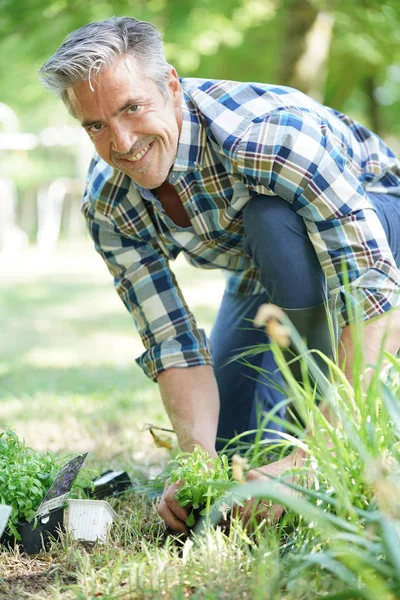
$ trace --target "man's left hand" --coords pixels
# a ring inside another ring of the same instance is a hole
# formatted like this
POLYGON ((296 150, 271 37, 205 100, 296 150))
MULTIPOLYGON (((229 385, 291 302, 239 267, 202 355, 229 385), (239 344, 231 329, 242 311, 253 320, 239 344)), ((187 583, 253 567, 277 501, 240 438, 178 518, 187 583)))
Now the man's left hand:
MULTIPOLYGON (((247 473, 246 482, 253 482, 258 481, 261 483, 272 479, 284 477, 287 472, 286 479, 289 483, 293 483, 297 482, 298 476, 288 472, 301 465, 304 457, 304 451, 297 449, 289 455, 282 459, 265 466, 251 470, 247 473)), ((239 514, 243 523, 248 527, 254 518, 258 524, 264 519, 268 524, 277 523, 285 511, 285 507, 264 499, 253 498, 245 502, 244 506, 236 506, 234 510, 234 515, 239 514)), ((285 494, 299 494, 298 492, 283 484, 279 484, 279 486, 285 494)))

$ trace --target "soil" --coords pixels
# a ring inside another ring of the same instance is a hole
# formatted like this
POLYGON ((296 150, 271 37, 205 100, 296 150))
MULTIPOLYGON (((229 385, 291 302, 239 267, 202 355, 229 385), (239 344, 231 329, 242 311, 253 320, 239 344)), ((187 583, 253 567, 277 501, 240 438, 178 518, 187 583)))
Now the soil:
POLYGON ((75 577, 62 575, 60 574, 57 566, 52 566, 52 568, 42 571, 33 572, 4 578, 0 580, 0 600, 22 600, 26 593, 26 598, 35 593, 43 592, 49 585, 54 584, 56 576, 59 583, 66 585, 75 582, 75 577))

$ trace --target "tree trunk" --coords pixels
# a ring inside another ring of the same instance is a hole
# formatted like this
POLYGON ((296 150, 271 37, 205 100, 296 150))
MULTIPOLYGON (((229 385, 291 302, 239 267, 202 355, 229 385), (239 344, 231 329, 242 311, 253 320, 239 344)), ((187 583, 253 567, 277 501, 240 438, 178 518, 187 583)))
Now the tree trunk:
POLYGON ((383 130, 380 107, 377 101, 375 96, 376 84, 376 79, 374 75, 369 75, 365 81, 365 86, 368 102, 368 112, 372 130, 378 135, 382 136, 383 130))
POLYGON ((294 0, 288 14, 285 35, 283 45, 284 51, 281 68, 280 79, 282 83, 300 90, 318 100, 322 100, 326 74, 326 66, 332 37, 334 21, 333 15, 326 11, 320 11, 312 0, 294 0))

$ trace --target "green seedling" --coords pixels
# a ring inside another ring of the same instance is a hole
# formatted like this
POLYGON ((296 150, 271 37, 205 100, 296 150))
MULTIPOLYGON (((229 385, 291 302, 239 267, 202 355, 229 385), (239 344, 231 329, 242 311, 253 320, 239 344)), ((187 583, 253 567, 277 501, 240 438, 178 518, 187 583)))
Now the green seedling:
POLYGON ((179 453, 174 461, 179 464, 171 473, 170 478, 172 483, 180 481, 183 482, 175 494, 175 498, 181 507, 189 507, 192 509, 186 522, 188 527, 193 527, 196 521, 196 515, 203 515, 207 513, 207 509, 218 500, 219 500, 226 490, 213 486, 213 482, 227 482, 231 481, 231 476, 227 458, 224 454, 221 457, 211 458, 207 452, 199 446, 196 445, 192 453, 179 453))
MULTIPOLYGON (((53 482, 60 468, 66 461, 65 457, 58 456, 51 452, 40 453, 27 446, 24 441, 19 439, 16 433, 9 428, 7 431, 0 433, 0 504, 7 504, 13 508, 8 523, 7 532, 20 539, 17 529, 16 524, 22 521, 30 522, 34 520, 36 511, 53 482)), ((92 479, 92 474, 88 475, 88 470, 79 475, 73 487, 71 496, 85 496, 84 489, 92 479)))

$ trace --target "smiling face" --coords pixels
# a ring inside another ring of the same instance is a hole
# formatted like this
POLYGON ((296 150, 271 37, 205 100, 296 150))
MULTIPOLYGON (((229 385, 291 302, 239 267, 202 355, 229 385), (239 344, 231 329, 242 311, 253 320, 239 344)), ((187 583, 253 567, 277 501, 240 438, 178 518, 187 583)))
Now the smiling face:
POLYGON ((98 153, 108 164, 125 173, 135 182, 143 188, 152 189, 159 187, 167 178, 176 156, 181 122, 181 86, 175 70, 171 69, 168 79, 166 92, 162 93, 156 83, 144 76, 133 57, 122 57, 109 67, 102 70, 91 84, 87 81, 80 82, 67 91, 73 112, 87 132, 98 153))

